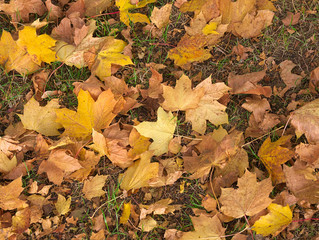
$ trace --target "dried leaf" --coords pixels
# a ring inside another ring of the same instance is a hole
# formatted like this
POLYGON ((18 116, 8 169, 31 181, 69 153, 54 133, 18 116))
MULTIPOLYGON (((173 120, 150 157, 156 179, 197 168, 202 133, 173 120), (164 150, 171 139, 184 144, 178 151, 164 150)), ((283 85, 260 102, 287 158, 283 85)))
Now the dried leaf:
POLYGON ((64 215, 70 211, 71 199, 71 197, 70 197, 66 200, 67 199, 63 196, 59 194, 58 195, 58 199, 56 203, 55 202, 55 206, 59 216, 62 215, 64 215))
POLYGON ((273 188, 271 182, 270 178, 264 180, 260 182, 257 182, 255 173, 254 174, 247 171, 242 177, 238 179, 238 189, 228 188, 222 188, 222 194, 219 199, 222 205, 221 211, 226 215, 236 218, 240 218, 244 216, 252 216, 269 206, 272 201, 269 197, 269 195, 273 188))
POLYGON ((102 190, 105 184, 105 182, 108 176, 104 175, 97 175, 92 178, 93 179, 87 180, 85 180, 84 183, 83 189, 82 191, 87 199, 90 200, 94 197, 99 197, 105 194, 105 191, 102 190))
POLYGON ((20 193, 24 190, 22 186, 22 177, 19 177, 7 185, 3 186, 0 186, 0 190, 1 194, 0 195, 0 208, 4 210, 11 210, 25 208, 29 205, 24 201, 19 199, 20 193))
POLYGON ((157 111, 158 118, 156 122, 143 122, 138 125, 134 127, 142 136, 152 138, 154 142, 150 144, 149 150, 154 150, 154 155, 158 156, 167 152, 169 143, 173 136, 176 126, 177 120, 171 112, 167 113, 160 107, 157 111))

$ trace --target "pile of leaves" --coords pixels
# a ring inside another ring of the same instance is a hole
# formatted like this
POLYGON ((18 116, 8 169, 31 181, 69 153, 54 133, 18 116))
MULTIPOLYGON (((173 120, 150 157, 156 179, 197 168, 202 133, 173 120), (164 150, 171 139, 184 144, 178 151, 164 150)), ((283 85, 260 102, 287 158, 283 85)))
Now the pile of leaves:
MULTIPOLYGON (((319 101, 318 97, 319 75, 318 59, 313 60, 308 72, 296 72, 294 62, 286 59, 277 64, 273 57, 261 52, 257 71, 248 70, 237 74, 230 70, 224 79, 214 79, 214 72, 209 70, 208 77, 194 73, 197 66, 206 66, 218 56, 216 52, 227 37, 262 41, 264 32, 270 27, 278 10, 271 0, 181 0, 158 3, 154 0, 85 0, 33 1, 12 0, 0 2, 0 9, 3 18, 9 19, 8 28, 2 30, 0 41, 0 63, 6 76, 20 75, 34 84, 23 100, 23 106, 5 109, 6 113, 1 119, 3 133, 0 139, 0 229, 1 239, 38 239, 50 236, 67 239, 157 239, 242 239, 255 238, 257 233, 263 236, 280 236, 286 239, 294 237, 292 231, 299 227, 301 215, 308 219, 318 212, 319 194, 319 101), (61 91, 52 80, 60 67, 70 69, 88 69, 90 76, 82 81, 74 80, 71 95, 76 94, 77 107, 67 104, 61 91), (153 46, 166 49, 163 62, 137 62, 147 58, 141 46, 138 53, 137 32, 157 39, 153 46), (239 107, 248 113, 245 129, 229 121, 232 104, 235 98, 239 107), (283 99, 290 98, 281 114, 272 111, 272 101, 275 97, 283 99), (188 17, 188 22, 174 29, 173 17, 188 17), (279 86, 270 83, 274 72, 278 72, 283 84, 279 86), (146 73, 134 84, 128 80, 138 71, 146 73), (193 194, 188 188, 198 188, 196 202, 189 208, 193 194), (99 26, 114 26, 108 34, 101 35, 99 26), (311 94, 311 101, 304 101, 303 94, 311 94), (100 16, 109 16, 105 23, 98 20, 100 16), (173 45, 166 42, 167 38, 176 40, 173 45), (46 90, 48 85, 54 85, 57 89, 46 90), (54 63, 60 65, 53 70, 54 63)), ((244 62, 255 49, 237 44, 230 53, 239 61, 244 62)), ((289 34, 294 34, 294 25, 298 24, 300 13, 290 13, 280 23, 288 26, 289 34)), ((311 9, 305 9, 306 14, 318 17, 318 4, 311 9)), ((318 36, 313 35, 307 40, 316 43, 318 36)), ((317 54, 316 50, 309 50, 309 57, 317 54)))

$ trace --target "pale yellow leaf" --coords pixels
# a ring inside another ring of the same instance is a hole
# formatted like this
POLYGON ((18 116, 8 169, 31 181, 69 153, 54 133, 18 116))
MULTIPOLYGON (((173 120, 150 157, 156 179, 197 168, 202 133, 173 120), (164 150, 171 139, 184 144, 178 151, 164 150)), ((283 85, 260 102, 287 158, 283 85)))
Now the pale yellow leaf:
POLYGON ((105 182, 108 176, 104 175, 96 175, 96 176, 89 180, 85 180, 84 183, 83 189, 82 191, 87 199, 90 200, 94 197, 99 197, 106 193, 104 192, 106 191, 102 190, 103 186, 104 188, 105 182))
POLYGON ((15 156, 10 160, 7 156, 8 155, 4 154, 1 150, 0 152, 0 172, 5 173, 10 172, 15 166, 16 168, 17 162, 17 160, 15 156))
POLYGON ((67 199, 63 196, 59 194, 58 195, 58 199, 56 203, 55 204, 56 209, 58 213, 58 215, 64 215, 70 211, 71 199, 71 197, 70 197, 66 200, 67 199))

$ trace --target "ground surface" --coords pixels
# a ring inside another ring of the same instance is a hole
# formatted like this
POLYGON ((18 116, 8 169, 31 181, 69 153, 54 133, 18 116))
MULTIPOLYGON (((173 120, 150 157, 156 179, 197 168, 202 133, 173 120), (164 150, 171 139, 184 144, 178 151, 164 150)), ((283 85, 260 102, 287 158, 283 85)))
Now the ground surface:
MULTIPOLYGON (((151 73, 148 63, 164 64, 165 68, 158 70, 167 85, 174 87, 181 71, 193 80, 194 86, 211 75, 213 82, 223 82, 228 84, 228 77, 231 72, 242 75, 248 73, 261 71, 267 67, 267 77, 260 82, 262 86, 271 86, 273 93, 268 99, 271 113, 281 117, 280 123, 266 133, 252 137, 246 134, 244 148, 249 158, 249 170, 257 168, 265 177, 269 176, 265 167, 258 158, 258 151, 268 135, 275 138, 281 135, 289 117, 290 111, 296 109, 289 104, 294 103, 309 102, 318 98, 318 93, 309 92, 309 75, 319 64, 319 3, 311 0, 286 0, 274 2, 276 10, 271 26, 263 30, 261 36, 245 39, 227 32, 215 47, 211 49, 212 58, 200 63, 195 61, 187 71, 175 65, 172 59, 167 58, 168 51, 176 46, 185 33, 184 27, 189 25, 190 20, 194 17, 193 13, 182 13, 174 6, 170 16, 170 22, 162 36, 152 37, 150 33, 143 31, 144 23, 131 24, 130 35, 132 42, 132 60, 135 65, 122 66, 113 76, 124 79, 129 87, 137 86, 146 90, 151 73), (296 66, 293 73, 303 76, 300 84, 290 89, 282 96, 276 95, 276 89, 282 89, 285 85, 280 76, 280 63, 290 59, 296 66), (288 12, 300 13, 300 20, 294 25, 285 26, 282 22, 288 12), (252 48, 246 59, 241 60, 239 56, 233 53, 233 47, 240 45, 252 48)), ((107 157, 103 156, 90 175, 107 175, 108 177, 103 188, 105 195, 88 200, 82 195, 83 181, 64 180, 61 185, 54 184, 45 197, 49 202, 43 206, 42 218, 51 223, 45 230, 45 221, 33 223, 25 231, 19 232, 17 239, 98 239, 91 236, 102 229, 109 239, 163 239, 166 229, 175 229, 186 232, 194 229, 191 218, 198 211, 204 211, 202 204, 203 198, 208 194, 213 197, 210 186, 211 178, 192 180, 188 179, 189 173, 185 172, 174 184, 156 188, 146 187, 127 195, 121 190, 118 176, 125 170, 112 164, 107 157), (178 204, 182 207, 173 213, 152 215, 158 226, 147 233, 138 224, 139 204, 149 205, 166 198, 172 199, 174 204, 178 204), (58 194, 71 197, 71 211, 55 220, 54 203, 58 198, 58 194), (123 204, 129 202, 134 206, 133 217, 125 224, 120 224, 119 220, 123 210, 123 204)), ((27 95, 33 87, 31 75, 23 76, 14 71, 8 73, 2 68, 0 72, 0 111, 1 136, 5 136, 5 129, 10 125, 19 121, 17 114, 22 114, 27 95)), ((43 68, 53 72, 46 86, 47 91, 60 90, 58 97, 62 107, 75 110, 77 106, 77 97, 73 92, 74 88, 73 83, 87 80, 91 73, 88 68, 69 67, 59 62, 43 64, 43 68)), ((228 124, 222 126, 229 132, 235 130, 245 132, 249 125, 250 112, 242 107, 248 94, 230 94, 227 103, 228 124)), ((132 125, 134 121, 157 121, 156 111, 159 103, 150 103, 140 97, 139 101, 143 106, 132 109, 124 115, 118 115, 113 122, 132 125)), ((31 147, 29 151, 24 152, 23 162, 35 158, 32 169, 23 176, 24 200, 30 195, 28 188, 33 181, 42 186, 52 184, 46 174, 39 174, 38 170, 41 160, 31 147)), ((272 239, 315 239, 319 221, 304 221, 292 226, 272 239)), ((97 37, 103 37, 109 34, 114 27, 120 30, 128 28, 120 20, 118 14, 93 17, 97 23, 97 29, 93 35, 97 37), (106 26, 106 22, 111 19, 117 20, 116 25, 106 26)), ((319 215, 318 210, 314 205, 299 202, 299 205, 294 205, 294 215, 298 219, 310 218, 309 209, 313 211, 312 219, 319 215)), ((222 223, 226 230, 227 239, 231 239, 233 234, 239 232, 247 227, 246 219, 241 218, 222 223)), ((191 124, 185 121, 185 114, 179 111, 178 134, 193 137, 191 124)), ((8 15, 0 11, 0 28, 11 32, 15 31, 8 15)), ((161 7, 172 1, 159 1, 137 11, 149 15, 155 7, 161 7)), ((0 210, 2 229, 11 225, 5 221, 5 212, 15 215, 15 210, 8 211, 0 210)), ((272 191, 273 198, 282 191, 287 190, 286 185, 280 184, 272 191)), ((253 239, 264 239, 259 235, 251 234, 246 230, 242 239, 253 239)), ((304 137, 297 139, 293 136, 290 144, 292 148, 301 142, 308 142, 304 137)), ((56 23, 52 23, 40 32, 50 34, 56 23)), ((208 123, 206 134, 212 132, 217 127, 208 123)), ((123 34, 118 33, 115 38, 127 41, 123 34)), ((7 185, 10 181, 1 178, 1 186, 7 185)), ((118 7, 112 6, 106 12, 116 12, 118 7)), ((189 144, 190 139, 182 139, 182 145, 189 144)), ((287 133, 294 134, 293 128, 287 127, 287 133)), ((166 157, 160 156, 153 159, 157 161, 166 157)), ((293 164, 293 157, 288 164, 293 164)), ((42 104, 49 100, 48 97, 42 104)))

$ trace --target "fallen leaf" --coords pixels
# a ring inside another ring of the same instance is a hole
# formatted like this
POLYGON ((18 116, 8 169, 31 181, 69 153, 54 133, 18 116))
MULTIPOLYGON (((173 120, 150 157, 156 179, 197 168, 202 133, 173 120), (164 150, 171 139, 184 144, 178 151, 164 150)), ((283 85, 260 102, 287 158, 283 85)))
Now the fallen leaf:
POLYGON ((223 83, 219 83, 211 84, 211 77, 209 77, 196 86, 195 90, 204 89, 204 96, 199 99, 198 107, 194 109, 190 109, 186 110, 186 121, 192 122, 192 129, 196 131, 201 134, 204 134, 206 130, 206 120, 210 121, 213 124, 217 126, 228 122, 228 116, 225 111, 226 107, 218 102, 218 98, 219 99, 231 89, 223 83))
POLYGON ((126 224, 128 221, 131 213, 131 209, 132 205, 130 201, 129 203, 124 203, 123 205, 123 209, 122 214, 120 218, 120 223, 122 224, 126 224))
POLYGON ((163 96, 165 100, 162 104, 162 106, 165 110, 174 111, 182 110, 184 111, 190 109, 197 108, 199 103, 205 92, 204 88, 200 87, 193 90, 191 87, 192 83, 190 79, 185 75, 182 75, 180 79, 176 81, 176 85, 175 88, 168 86, 163 85, 163 96))
POLYGON ((319 99, 317 99, 313 101, 306 104, 300 108, 291 113, 291 123, 294 127, 298 138, 303 134, 306 136, 309 143, 314 144, 319 143, 319 127, 318 123, 319 119, 319 99), (307 119, 307 121, 304 120, 307 119))
POLYGON ((240 61, 246 60, 248 57, 248 52, 253 52, 253 49, 250 47, 244 47, 243 45, 239 44, 237 44, 237 45, 233 47, 232 52, 232 54, 234 54, 238 55, 240 61))
POLYGON ((116 6, 119 8, 120 12, 120 19, 125 25, 130 26, 130 22, 136 23, 139 22, 143 22, 150 23, 148 18, 146 15, 138 13, 130 13, 129 10, 131 10, 141 8, 147 5, 147 4, 156 2, 156 0, 144 0, 139 2, 139 1, 135 4, 133 5, 130 0, 116 0, 116 6))
POLYGON ((147 215, 152 214, 156 215, 160 214, 162 215, 170 213, 174 213, 174 211, 179 210, 181 207, 181 205, 169 205, 174 201, 168 198, 166 199, 162 199, 150 205, 148 205, 140 204, 139 206, 141 210, 140 217, 140 219, 143 219, 147 217, 147 215))
POLYGON ((207 40, 205 36, 206 35, 196 35, 192 36, 184 35, 180 41, 177 45, 177 47, 170 50, 168 54, 168 58, 173 59, 176 65, 188 70, 190 69, 190 64, 193 62, 202 62, 212 57, 209 50, 204 48, 207 44, 207 40))
POLYGON ((6 173, 10 172, 13 168, 17 166, 17 160, 15 156, 11 159, 8 158, 6 154, 2 151, 0 151, 0 172, 2 173, 6 173))
POLYGON ((84 184, 82 192, 83 192, 86 199, 90 200, 95 197, 99 197, 105 194, 105 191, 102 190, 105 184, 105 182, 108 176, 104 175, 97 175, 92 178, 93 179, 86 180, 85 179, 84 184))
POLYGON ((113 4, 111 0, 93 0, 95 1, 89 0, 84 0, 85 6, 85 15, 87 16, 91 16, 95 15, 100 14, 113 4))
POLYGON ((150 79, 149 80, 149 88, 147 89, 140 89, 142 97, 145 98, 149 97, 155 99, 159 98, 162 95, 163 91, 162 83, 163 79, 162 74, 158 73, 155 69, 151 68, 152 75, 150 79))
POLYGON ((138 160, 123 173, 125 174, 120 175, 119 178, 120 185, 121 189, 123 189, 127 191, 132 190, 130 189, 135 190, 140 188, 149 186, 149 180, 152 178, 157 177, 159 168, 159 164, 155 162, 151 163, 152 152, 150 151, 149 151, 142 154, 140 160, 138 160))
POLYGON ((149 232, 153 230, 158 224, 151 216, 147 216, 147 217, 141 220, 138 226, 138 227, 143 230, 141 231, 148 232, 149 232))
POLYGON ((288 90, 293 87, 295 87, 301 83, 301 79, 304 78, 300 75, 295 74, 291 72, 296 65, 291 61, 289 60, 285 60, 279 64, 280 68, 280 76, 286 85, 286 87, 280 92, 280 96, 283 96, 286 92, 288 90))
POLYGON ((289 167, 285 165, 283 169, 286 179, 288 189, 293 193, 295 197, 297 197, 299 201, 303 200, 307 201, 312 204, 317 204, 319 201, 319 180, 316 174, 314 169, 308 166, 303 162, 297 160, 294 165, 295 166, 289 167))
POLYGON ((171 112, 167 113, 160 107, 157 111, 157 115, 158 117, 157 122, 143 122, 138 125, 133 127, 143 136, 154 139, 149 148, 149 150, 154 150, 154 155, 158 156, 167 152, 168 152, 168 146, 170 141, 173 137, 175 131, 177 120, 171 112))
POLYGON ((162 29, 166 27, 169 23, 169 18, 171 14, 172 4, 167 4, 165 5, 159 9, 160 8, 154 7, 154 8, 151 15, 150 20, 155 24, 158 29, 162 29))
POLYGON ((12 232, 19 233, 17 234, 21 234, 29 228, 30 224, 30 218, 31 212, 29 207, 27 208, 25 208, 18 211, 16 213, 12 218, 12 232))
POLYGON ((29 205, 24 201, 19 199, 20 194, 21 194, 24 189, 22 186, 22 177, 19 177, 10 183, 4 186, 0 186, 0 193, 1 191, 0 198, 0 208, 4 210, 4 211, 9 210, 20 209, 25 208, 29 205))
POLYGON ((86 81, 82 82, 74 82, 72 85, 75 87, 73 91, 76 95, 78 95, 81 89, 85 91, 88 91, 94 100, 96 101, 98 97, 103 91, 107 90, 107 87, 99 80, 95 77, 94 76, 90 76, 86 81))
POLYGON ((108 127, 116 115, 114 112, 116 107, 121 105, 123 101, 122 97, 115 101, 113 94, 109 88, 108 90, 101 93, 98 98, 95 102, 88 91, 80 90, 78 96, 78 107, 77 112, 65 108, 63 109, 57 109, 56 112, 57 117, 56 122, 60 123, 65 129, 65 130, 62 136, 66 136, 73 137, 80 139, 85 139, 91 135, 93 129, 99 131, 108 127))
POLYGON ((19 146, 19 142, 12 139, 11 138, 10 136, 5 136, 7 135, 0 137, 0 151, 2 151, 5 155, 10 157, 11 156, 13 155, 13 152, 17 151, 21 151, 23 147, 19 146))
POLYGON ((42 107, 40 105, 33 97, 24 105, 24 112, 22 116, 22 114, 18 114, 25 129, 34 130, 46 136, 56 136, 61 134, 58 129, 62 128, 62 125, 56 121, 57 117, 56 111, 60 106, 57 99, 52 99, 46 106, 42 107))
POLYGON ((66 200, 67 199, 63 196, 59 194, 58 195, 58 199, 56 203, 55 204, 56 209, 59 216, 62 215, 64 215, 70 211, 71 199, 71 197, 70 197, 66 200))
POLYGON ((311 71, 310 75, 309 88, 312 93, 317 93, 317 92, 319 88, 319 67, 315 68, 315 69, 311 71))
POLYGON ((292 221, 292 217, 293 215, 289 205, 288 205, 284 207, 280 205, 272 203, 268 206, 268 210, 270 211, 267 215, 263 216, 257 221, 253 224, 252 230, 256 231, 257 234, 260 234, 264 236, 267 236, 271 234, 274 236, 278 235, 281 231, 287 227, 292 221))
POLYGON ((272 93, 271 87, 267 86, 263 87, 263 86, 256 84, 263 79, 266 74, 266 70, 264 70, 259 72, 249 73, 242 75, 235 75, 235 74, 231 72, 228 77, 228 83, 229 87, 231 87, 233 94, 250 94, 263 95, 267 97, 270 97, 272 93))
POLYGON ((242 107, 252 113, 255 119, 258 123, 262 122, 264 118, 264 116, 267 110, 271 110, 270 104, 269 103, 266 98, 262 98, 258 96, 253 96, 253 98, 246 98, 246 103, 243 104, 242 107))
POLYGON ((3 11, 11 16, 13 22, 20 22, 21 19, 25 22, 29 22, 29 14, 32 13, 39 14, 37 15, 42 16, 47 10, 41 0, 33 0, 27 1, 15 0, 11 0, 10 3, 2 1, 0 4, 0 11, 3 11))
POLYGON ((273 142, 271 140, 269 136, 263 143, 258 152, 258 155, 269 173, 274 184, 278 184, 286 181, 285 180, 284 174, 282 170, 282 166, 280 166, 289 160, 294 156, 294 151, 284 147, 280 146, 286 144, 291 141, 290 140, 292 136, 287 135, 289 136, 284 136, 280 137, 277 141, 273 142))
POLYGON ((286 26, 294 25, 298 24, 299 20, 301 15, 300 12, 299 12, 295 14, 294 14, 291 12, 287 12, 287 16, 283 19, 282 20, 283 24, 286 26))
POLYGON ((219 200, 222 205, 221 210, 225 215, 230 216, 236 218, 240 218, 244 216, 252 216, 269 206, 272 201, 269 197, 269 195, 273 188, 271 182, 270 177, 260 182, 257 182, 256 175, 246 170, 246 172, 242 177, 238 179, 238 189, 230 188, 222 188, 222 194, 219 200))
POLYGON ((299 155, 300 159, 301 160, 308 163, 309 165, 310 166, 314 168, 319 168, 319 144, 311 145, 313 144, 308 144, 300 143, 300 144, 296 146, 296 148, 295 152, 299 155))
POLYGON ((51 0, 46 0, 45 3, 46 6, 48 10, 48 20, 55 21, 56 21, 63 16, 63 13, 61 7, 53 4, 51 0))
POLYGON ((198 216, 200 217, 191 217, 192 222, 195 230, 192 232, 183 232, 182 236, 178 239, 185 240, 203 239, 212 238, 218 240, 222 240, 226 238, 222 237, 225 235, 225 228, 223 228, 221 223, 217 215, 216 214, 213 218, 203 215, 198 216))
POLYGON ((43 96, 48 79, 50 72, 46 70, 42 70, 41 72, 36 73, 32 76, 32 80, 35 92, 34 99, 35 97, 35 100, 39 101, 39 102, 43 100, 42 96, 43 96))

